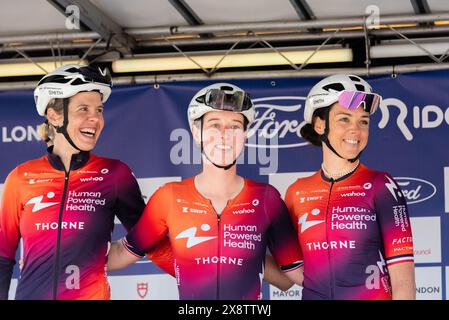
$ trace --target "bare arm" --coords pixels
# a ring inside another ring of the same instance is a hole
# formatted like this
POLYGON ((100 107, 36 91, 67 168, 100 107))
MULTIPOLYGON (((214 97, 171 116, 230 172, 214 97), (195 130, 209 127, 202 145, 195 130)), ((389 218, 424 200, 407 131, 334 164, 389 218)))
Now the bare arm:
POLYGON ((284 272, 285 276, 287 277, 296 284, 302 286, 304 277, 303 272, 303 266, 302 266, 298 268, 290 271, 284 272))
POLYGON ((402 262, 404 263, 395 264, 388 267, 388 270, 390 274, 392 289, 393 300, 416 300, 416 288, 415 279, 414 262, 402 262))
POLYGON ((121 241, 117 241, 112 243, 108 255, 107 267, 107 271, 113 271, 117 270, 122 269, 140 260, 141 258, 129 252, 123 245, 121 241))
POLYGON ((267 255, 265 261, 265 265, 264 280, 280 289, 284 291, 288 290, 293 284, 297 284, 302 285, 303 274, 302 273, 302 267, 291 271, 286 272, 282 272, 272 256, 267 255))

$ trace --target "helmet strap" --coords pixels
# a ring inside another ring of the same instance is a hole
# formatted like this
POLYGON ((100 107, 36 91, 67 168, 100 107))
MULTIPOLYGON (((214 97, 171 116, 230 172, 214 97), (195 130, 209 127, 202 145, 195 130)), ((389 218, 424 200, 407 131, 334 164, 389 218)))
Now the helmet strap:
MULTIPOLYGON (((46 119, 45 122, 44 122, 47 128, 47 132, 48 131, 51 124, 50 125, 48 119, 46 119)), ((52 140, 50 138, 48 135, 47 137, 44 141, 47 143, 52 140)))
POLYGON ((325 143, 328 148, 335 154, 339 157, 348 161, 351 163, 353 163, 357 161, 361 155, 363 151, 363 150, 360 151, 358 155, 354 158, 350 159, 347 159, 341 156, 333 147, 330 142, 328 138, 329 130, 329 116, 330 108, 327 108, 325 115, 325 129, 324 133, 320 135, 320 140, 324 143, 325 143))
POLYGON ((225 166, 219 165, 218 165, 211 160, 204 151, 203 144, 203 117, 201 117, 201 120, 200 141, 201 154, 203 154, 209 162, 210 162, 216 167, 224 170, 228 170, 233 166, 236 164, 236 159, 230 164, 225 166))
POLYGON ((69 142, 72 147, 79 151, 83 151, 81 149, 77 147, 69 135, 67 131, 68 123, 68 107, 69 99, 64 97, 63 102, 63 125, 58 127, 56 125, 55 128, 57 133, 62 133, 67 141, 69 142))

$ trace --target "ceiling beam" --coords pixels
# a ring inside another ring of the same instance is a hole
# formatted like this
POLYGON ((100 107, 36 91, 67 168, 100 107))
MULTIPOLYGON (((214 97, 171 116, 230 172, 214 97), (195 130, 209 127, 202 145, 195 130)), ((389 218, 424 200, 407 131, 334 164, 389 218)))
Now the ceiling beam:
POLYGON ((430 7, 429 6, 427 0, 410 0, 411 3, 415 13, 418 14, 427 14, 431 13, 430 7))
POLYGON ((297 14, 301 20, 315 20, 316 18, 306 1, 307 0, 290 0, 290 2, 294 8, 297 14))
MULTIPOLYGON (((430 8, 428 4, 427 0, 410 0, 412 6, 415 13, 418 15, 430 14, 431 12, 430 8)), ((431 22, 422 22, 424 23, 419 23, 418 25, 423 27, 432 25, 435 23, 431 22)))
POLYGON ((201 25, 204 23, 203 22, 188 4, 183 0, 169 0, 170 4, 177 10, 190 25, 201 25))
POLYGON ((125 33, 121 26, 119 25, 97 7, 92 4, 89 0, 46 0, 56 8, 65 14, 66 9, 69 5, 73 5, 79 7, 80 17, 80 24, 84 25, 101 36, 105 41, 110 43, 117 47, 122 53, 131 53, 136 45, 135 39, 131 36, 125 33))
MULTIPOLYGON (((178 11, 189 24, 189 25, 196 26, 204 25, 204 23, 201 19, 196 13, 185 1, 186 0, 169 0, 170 4, 178 11)), ((200 37, 205 38, 210 38, 214 37, 214 35, 210 33, 199 33, 200 37)))
MULTIPOLYGON (((223 24, 210 24, 198 26, 177 26, 176 28, 167 26, 146 28, 134 28, 128 31, 129 35, 134 35, 138 34, 145 37, 155 37, 179 35, 185 35, 205 33, 213 33, 217 32, 224 33, 246 32, 250 30, 254 32, 265 31, 275 32, 281 30, 296 30, 312 28, 328 28, 359 27, 363 27, 365 23, 365 17, 354 17, 352 18, 324 19, 307 21, 286 21, 264 22, 237 23, 223 24)), ((383 16, 380 17, 380 24, 404 24, 428 22, 449 20, 449 12, 441 12, 437 14, 432 14, 414 15, 416 14, 383 16)))

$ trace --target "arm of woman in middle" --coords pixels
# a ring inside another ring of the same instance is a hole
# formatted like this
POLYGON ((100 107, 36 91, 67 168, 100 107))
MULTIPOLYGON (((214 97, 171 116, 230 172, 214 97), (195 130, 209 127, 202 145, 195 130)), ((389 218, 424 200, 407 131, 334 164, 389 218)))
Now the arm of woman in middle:
POLYGON ((284 273, 276 263, 275 259, 270 255, 266 255, 265 264, 264 280, 278 288, 283 291, 285 291, 292 287, 295 283, 302 284, 303 278, 303 267, 284 273))
POLYGON ((108 253, 107 271, 114 271, 122 269, 140 260, 143 257, 133 254, 127 250, 122 242, 124 240, 118 240, 120 241, 113 242, 108 253))
POLYGON ((144 257, 146 253, 150 252, 160 243, 165 241, 168 230, 166 220, 167 210, 160 210, 170 204, 171 198, 171 186, 167 184, 156 191, 149 200, 139 220, 123 239, 112 244, 108 254, 107 270, 112 271, 124 268, 144 257))
POLYGON ((265 196, 267 211, 270 217, 272 222, 268 230, 269 247, 274 259, 279 267, 274 267, 269 270, 268 279, 276 283, 285 276, 295 284, 302 285, 303 281, 302 255, 296 235, 294 226, 292 224, 288 210, 278 191, 273 186, 268 186, 265 196))

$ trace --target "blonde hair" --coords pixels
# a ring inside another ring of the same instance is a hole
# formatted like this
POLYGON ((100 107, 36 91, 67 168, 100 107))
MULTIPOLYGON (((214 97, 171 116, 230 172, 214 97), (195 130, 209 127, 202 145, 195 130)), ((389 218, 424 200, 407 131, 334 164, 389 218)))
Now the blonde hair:
MULTIPOLYGON (((53 126, 48 123, 47 119, 45 122, 41 124, 38 128, 38 132, 41 139, 46 142, 53 139, 55 135, 55 130, 53 126)), ((63 113, 63 108, 64 106, 63 99, 51 99, 47 107, 48 110, 48 108, 52 108, 56 113, 61 114, 63 113)))

